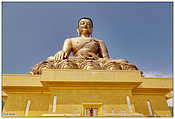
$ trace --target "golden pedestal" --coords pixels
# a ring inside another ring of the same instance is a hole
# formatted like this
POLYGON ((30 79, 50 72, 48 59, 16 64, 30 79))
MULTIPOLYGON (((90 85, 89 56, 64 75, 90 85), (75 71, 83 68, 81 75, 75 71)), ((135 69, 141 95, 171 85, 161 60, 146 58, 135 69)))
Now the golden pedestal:
POLYGON ((69 117, 78 116, 76 117, 85 116, 115 117, 127 116, 125 117, 154 116, 172 116, 170 111, 166 102, 166 94, 172 90, 172 78, 146 78, 142 77, 139 71, 129 71, 119 70, 115 71, 95 70, 82 70, 76 69, 68 70, 48 69, 43 70, 41 75, 17 74, 3 74, 2 78, 3 100, 4 103, 2 116, 5 117, 48 117, 62 117, 64 116, 69 117))

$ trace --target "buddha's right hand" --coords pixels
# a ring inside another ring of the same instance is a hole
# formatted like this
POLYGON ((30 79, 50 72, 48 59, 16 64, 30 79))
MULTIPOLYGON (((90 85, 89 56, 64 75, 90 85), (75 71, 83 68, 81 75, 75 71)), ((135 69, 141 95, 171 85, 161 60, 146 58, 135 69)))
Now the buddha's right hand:
POLYGON ((55 61, 57 61, 62 60, 67 58, 67 53, 66 52, 61 50, 62 51, 58 51, 60 52, 56 53, 54 57, 55 57, 55 61))

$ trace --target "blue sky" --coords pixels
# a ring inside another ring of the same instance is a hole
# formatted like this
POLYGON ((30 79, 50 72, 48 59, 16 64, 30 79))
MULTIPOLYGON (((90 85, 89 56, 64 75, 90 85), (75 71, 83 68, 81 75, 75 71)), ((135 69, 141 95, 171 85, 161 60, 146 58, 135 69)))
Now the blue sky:
POLYGON ((29 72, 31 67, 39 62, 44 60, 49 56, 53 55, 61 49, 65 39, 71 37, 76 37, 77 35, 76 28, 78 19, 82 17, 88 17, 92 18, 94 25, 94 32, 92 36, 104 41, 108 49, 110 57, 115 59, 124 58, 128 59, 130 63, 134 64, 148 76, 172 77, 172 50, 173 46, 172 41, 172 3, 165 2, 163 3, 113 3, 50 3, 16 3, 4 2, 2 7, 3 11, 2 17, 3 21, 2 28, 3 26, 2 39, 2 73, 9 74, 24 74, 29 72))

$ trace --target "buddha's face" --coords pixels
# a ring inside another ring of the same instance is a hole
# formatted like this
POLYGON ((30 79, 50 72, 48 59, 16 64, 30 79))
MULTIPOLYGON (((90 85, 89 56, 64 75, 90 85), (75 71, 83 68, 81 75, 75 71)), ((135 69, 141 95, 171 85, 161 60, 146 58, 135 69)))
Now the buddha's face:
POLYGON ((77 29, 80 35, 88 35, 88 37, 91 33, 92 35, 93 29, 92 24, 90 20, 88 19, 82 19, 79 21, 78 28, 77 29))

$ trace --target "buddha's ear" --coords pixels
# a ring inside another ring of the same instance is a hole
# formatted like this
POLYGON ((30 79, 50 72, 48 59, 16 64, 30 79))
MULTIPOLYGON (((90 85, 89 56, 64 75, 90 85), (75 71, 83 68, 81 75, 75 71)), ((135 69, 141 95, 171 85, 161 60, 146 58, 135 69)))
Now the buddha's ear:
POLYGON ((92 27, 92 34, 94 30, 92 27))
POLYGON ((79 28, 77 26, 77 31, 79 37, 80 35, 79 28))
POLYGON ((93 28, 89 29, 91 30, 91 36, 92 34, 94 29, 93 28))

